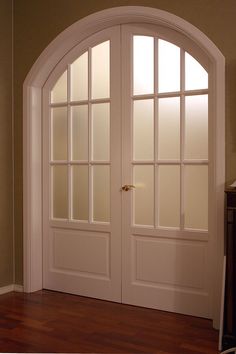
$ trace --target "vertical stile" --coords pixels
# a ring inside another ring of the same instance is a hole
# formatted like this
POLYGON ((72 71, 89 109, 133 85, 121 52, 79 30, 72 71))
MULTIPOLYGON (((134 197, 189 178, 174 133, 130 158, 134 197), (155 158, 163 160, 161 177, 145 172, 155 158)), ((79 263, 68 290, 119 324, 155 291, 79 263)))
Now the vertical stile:
POLYGON ((70 106, 71 98, 71 69, 70 65, 68 65, 67 70, 67 156, 68 176, 68 219, 71 220, 72 218, 72 192, 72 167, 71 163, 72 157, 71 150, 72 146, 71 131, 71 104, 70 106))
POLYGON ((181 47, 180 56, 180 66, 181 64, 180 73, 180 93, 181 91, 180 100, 180 229, 183 230, 184 228, 184 217, 185 213, 184 198, 184 184, 185 170, 184 165, 185 143, 185 93, 184 95, 185 89, 185 52, 181 47))
POLYGON ((91 47, 89 47, 88 52, 88 189, 89 209, 88 222, 91 223, 93 218, 93 185, 92 181, 93 171, 91 160, 92 162, 92 131, 91 127, 92 115, 92 103, 91 105, 92 89, 92 51, 91 47))
POLYGON ((159 119, 158 108, 159 104, 158 99, 159 101, 158 94, 158 51, 158 47, 159 39, 155 37, 154 42, 154 227, 157 228, 159 223, 159 215, 158 196, 159 182, 158 178, 159 172, 158 164, 159 156, 158 157, 159 151, 159 137, 158 139, 159 131, 159 119))

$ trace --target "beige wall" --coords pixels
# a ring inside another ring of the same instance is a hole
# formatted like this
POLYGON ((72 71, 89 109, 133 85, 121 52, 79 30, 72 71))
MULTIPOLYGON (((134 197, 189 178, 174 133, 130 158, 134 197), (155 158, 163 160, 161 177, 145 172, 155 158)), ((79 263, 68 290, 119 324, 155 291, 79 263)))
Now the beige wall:
POLYGON ((3 286, 11 284, 13 280, 13 218, 12 187, 13 183, 12 172, 12 6, 10 0, 1 0, 0 3, 0 286, 3 286))
POLYGON ((230 0, 117 0, 88 0, 84 1, 74 0, 15 0, 14 15, 14 23, 15 29, 14 36, 14 58, 15 82, 14 86, 15 100, 15 211, 15 226, 16 232, 15 236, 16 250, 16 282, 22 282, 22 87, 24 79, 37 58, 50 42, 62 31, 73 23, 87 15, 100 10, 110 7, 126 5, 134 5, 154 7, 168 11, 181 17, 193 24, 206 34, 222 52, 226 59, 226 158, 227 164, 226 168, 227 182, 236 179, 236 35, 236 0, 230 0))

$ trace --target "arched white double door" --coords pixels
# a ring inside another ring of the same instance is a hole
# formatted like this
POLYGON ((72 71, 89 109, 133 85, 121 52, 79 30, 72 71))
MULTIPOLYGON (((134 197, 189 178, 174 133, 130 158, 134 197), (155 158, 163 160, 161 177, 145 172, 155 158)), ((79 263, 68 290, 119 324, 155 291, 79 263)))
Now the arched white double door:
POLYGON ((211 225, 213 221, 209 196, 213 163, 211 156, 210 130, 212 117, 210 108, 211 96, 210 89, 211 75, 208 61, 203 52, 184 36, 160 26, 142 25, 120 25, 101 31, 85 40, 67 54, 55 68, 47 81, 43 93, 43 287, 48 289, 205 317, 211 317, 211 270, 212 245, 211 225))

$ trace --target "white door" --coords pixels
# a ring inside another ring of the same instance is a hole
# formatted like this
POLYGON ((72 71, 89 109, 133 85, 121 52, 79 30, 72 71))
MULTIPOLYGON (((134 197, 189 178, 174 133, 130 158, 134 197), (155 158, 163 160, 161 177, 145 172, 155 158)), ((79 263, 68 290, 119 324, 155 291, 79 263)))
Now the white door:
POLYGON ((208 220, 208 164, 208 75, 205 69, 183 48, 187 45, 171 33, 145 26, 125 26, 122 39, 125 55, 130 57, 128 61, 123 55, 123 100, 124 104, 123 119, 123 184, 131 184, 130 190, 123 193, 122 216, 123 224, 122 263, 123 275, 122 300, 126 303, 199 316, 210 317, 210 293, 211 281, 210 272, 211 256, 209 243, 208 220), (174 40, 175 44, 168 41, 169 37, 174 40))
POLYGON ((203 55, 183 37, 161 27, 129 25, 122 25, 99 33, 80 44, 53 71, 44 89, 44 288, 205 317, 211 317, 210 300, 211 245, 209 235, 208 186, 211 176, 208 154, 208 81, 208 74, 193 55, 207 68, 203 55))
POLYGON ((121 271, 120 267, 121 251, 121 201, 119 189, 121 184, 120 95, 119 55, 119 27, 115 27, 106 31, 102 31, 85 41, 71 52, 63 62, 59 64, 50 77, 44 90, 45 109, 44 114, 44 225, 43 250, 43 287, 50 289, 115 301, 121 301, 121 271))

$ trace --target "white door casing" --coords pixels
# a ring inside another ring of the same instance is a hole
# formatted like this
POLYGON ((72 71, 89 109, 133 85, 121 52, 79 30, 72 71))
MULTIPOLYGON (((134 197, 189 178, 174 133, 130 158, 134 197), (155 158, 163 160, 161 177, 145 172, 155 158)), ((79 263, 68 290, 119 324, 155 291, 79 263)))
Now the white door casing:
POLYGON ((42 231, 41 224, 42 216, 40 212, 42 203, 41 194, 41 114, 40 108, 41 96, 41 88, 44 84, 49 72, 66 52, 76 44, 82 41, 85 34, 81 29, 86 29, 86 35, 91 34, 111 25, 129 22, 141 22, 156 24, 164 24, 166 28, 173 28, 178 32, 183 33, 207 53, 213 75, 212 90, 212 109, 215 118, 212 130, 213 140, 212 148, 214 158, 216 162, 212 187, 215 192, 212 196, 214 209, 213 213, 219 224, 212 230, 215 235, 212 246, 216 275, 214 280, 215 296, 213 300, 213 318, 216 327, 218 323, 219 311, 219 300, 223 247, 223 202, 224 170, 221 165, 224 160, 224 86, 224 59, 221 54, 211 41, 204 36, 201 32, 183 20, 166 12, 153 9, 138 7, 124 7, 105 11, 92 15, 72 26, 55 40, 43 53, 27 77, 24 86, 24 203, 24 248, 25 252, 24 265, 24 279, 25 291, 34 291, 42 288, 42 275, 41 271, 42 257, 42 231))

